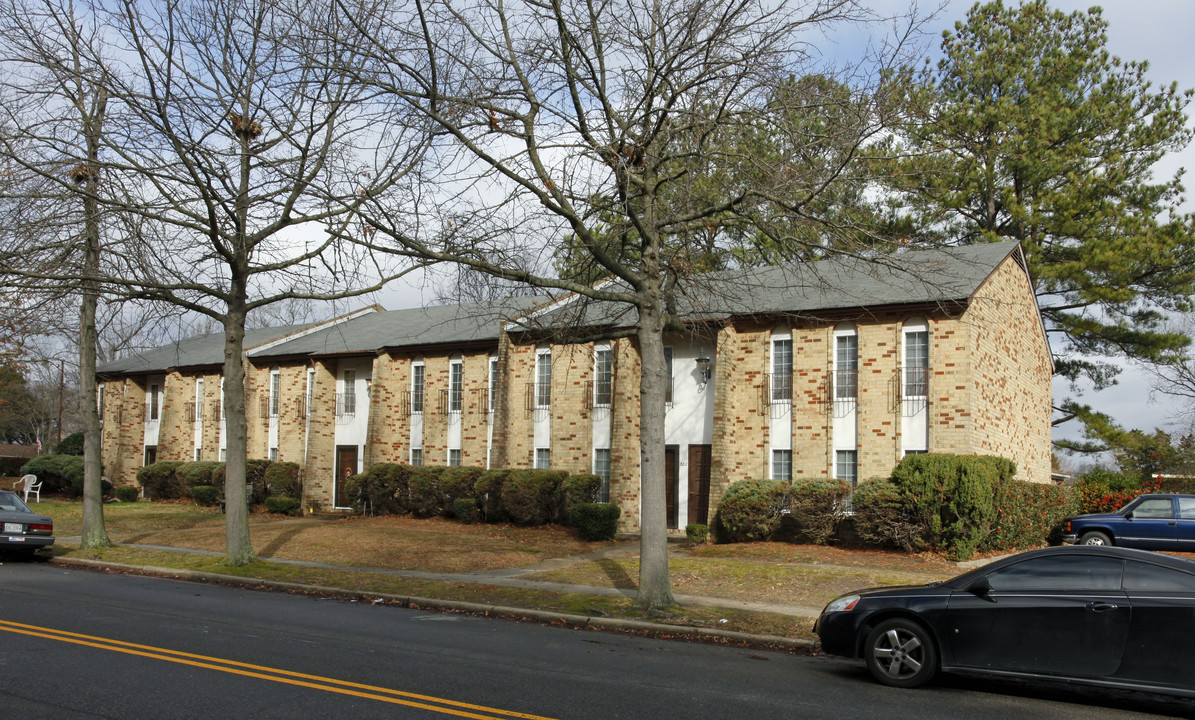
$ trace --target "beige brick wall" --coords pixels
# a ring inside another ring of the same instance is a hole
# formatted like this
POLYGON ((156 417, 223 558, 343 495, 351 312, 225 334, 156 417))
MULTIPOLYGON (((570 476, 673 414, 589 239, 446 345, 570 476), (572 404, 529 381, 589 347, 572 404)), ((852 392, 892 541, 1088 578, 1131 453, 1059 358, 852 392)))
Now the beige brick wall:
POLYGON ((641 363, 636 342, 630 339, 623 339, 612 343, 613 359, 613 392, 611 416, 611 463, 610 502, 620 505, 620 532, 638 532, 640 527, 640 440, 639 435, 640 385, 641 363))
POLYGON ((326 362, 318 361, 314 363, 315 372, 311 401, 308 407, 309 421, 308 425, 307 464, 304 476, 304 506, 308 508, 327 509, 334 507, 335 435, 336 386, 335 361, 326 362))
POLYGON ((1051 466, 1051 394, 1052 362, 1029 281, 1024 271, 1010 258, 1004 262, 979 291, 963 319, 971 338, 969 349, 972 447, 976 453, 1004 456, 1018 464, 1018 478, 1035 482, 1049 482, 1051 466))
POLYGON ((102 457, 105 475, 116 484, 136 484, 136 471, 143 466, 145 387, 138 378, 129 377, 121 379, 104 381, 104 407, 102 457))

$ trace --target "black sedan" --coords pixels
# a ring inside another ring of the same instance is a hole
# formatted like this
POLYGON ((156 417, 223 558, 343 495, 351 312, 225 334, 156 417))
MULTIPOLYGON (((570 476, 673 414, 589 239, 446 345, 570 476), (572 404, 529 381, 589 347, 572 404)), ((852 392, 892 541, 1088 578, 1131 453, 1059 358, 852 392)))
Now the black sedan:
POLYGON ((1037 550, 1009 557, 942 583, 861 591, 832 600, 814 625, 825 653, 864 659, 874 678, 887 685, 914 688, 931 680, 939 670, 1058 679, 1115 687, 1142 689, 1195 696, 1195 663, 1189 662, 1195 630, 1195 562, 1171 556, 1120 547, 1070 546, 1037 550))
POLYGON ((33 513, 30 509, 16 494, 9 491, 0 490, 0 551, 17 550, 29 552, 52 545, 55 540, 53 536, 53 522, 49 517, 33 513))

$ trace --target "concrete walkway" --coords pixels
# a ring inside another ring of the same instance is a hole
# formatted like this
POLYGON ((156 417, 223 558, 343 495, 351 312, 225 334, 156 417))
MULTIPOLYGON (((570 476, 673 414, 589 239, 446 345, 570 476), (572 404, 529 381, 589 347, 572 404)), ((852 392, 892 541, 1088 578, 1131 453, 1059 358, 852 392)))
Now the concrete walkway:
MULTIPOLYGON (((635 597, 635 588, 616 588, 529 580, 521 576, 560 569, 582 562, 630 555, 638 552, 638 547, 608 546, 589 553, 545 560, 526 567, 479 571, 468 573, 438 573, 400 569, 351 566, 276 558, 260 558, 274 563, 351 572, 363 572, 436 581, 465 583, 526 589, 608 596, 635 597)), ((680 605, 725 608, 756 612, 764 612, 809 618, 811 622, 820 614, 821 608, 767 603, 755 603, 732 599, 680 594, 673 594, 680 605)), ((154 550, 222 557, 221 552, 134 543, 116 543, 125 546, 154 550)), ((80 537, 60 538, 64 542, 80 542, 80 537)))

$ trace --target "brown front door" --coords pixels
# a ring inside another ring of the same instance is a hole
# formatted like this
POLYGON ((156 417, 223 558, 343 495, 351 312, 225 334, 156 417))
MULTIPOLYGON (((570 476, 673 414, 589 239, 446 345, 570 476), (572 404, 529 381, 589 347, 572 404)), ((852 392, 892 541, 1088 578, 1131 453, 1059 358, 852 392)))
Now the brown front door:
POLYGON ((708 525, 708 517, 710 490, 712 445, 689 445, 688 498, 688 523, 708 525))
POLYGON ((679 451, 677 446, 665 446, 665 455, 666 509, 667 526, 670 529, 676 529, 678 525, 678 465, 679 451))
POLYGON ((358 446, 338 446, 336 454, 336 478, 334 498, 336 507, 352 507, 352 503, 345 491, 346 481, 357 472, 358 446))

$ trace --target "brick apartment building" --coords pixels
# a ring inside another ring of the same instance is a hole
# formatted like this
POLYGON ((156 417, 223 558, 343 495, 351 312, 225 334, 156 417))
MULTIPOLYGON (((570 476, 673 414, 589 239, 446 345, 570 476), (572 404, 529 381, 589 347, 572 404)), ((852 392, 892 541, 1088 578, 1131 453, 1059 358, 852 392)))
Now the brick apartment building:
MULTIPOLYGON (((709 520, 728 484, 748 478, 840 477, 851 481, 888 474, 905 454, 929 451, 1001 455, 1016 461, 1021 479, 1049 482, 1052 358, 1019 246, 1012 242, 946 250, 902 252, 878 263, 836 259, 803 266, 732 271, 711 275, 678 299, 676 309, 690 330, 666 337, 668 373, 665 452, 670 528, 709 520)), ((520 468, 547 467, 600 474, 605 498, 622 506, 622 530, 636 532, 639 524, 639 363, 634 340, 572 341, 579 327, 614 331, 634 321, 632 312, 571 296, 562 299, 530 298, 393 311, 368 308, 320 324, 249 331, 246 337, 249 456, 296 462, 302 469, 305 507, 351 509, 342 479, 380 462, 520 468)), ((137 468, 156 460, 224 459, 220 391, 223 335, 215 334, 186 340, 101 367, 105 472, 117 482, 134 483, 137 468)))

